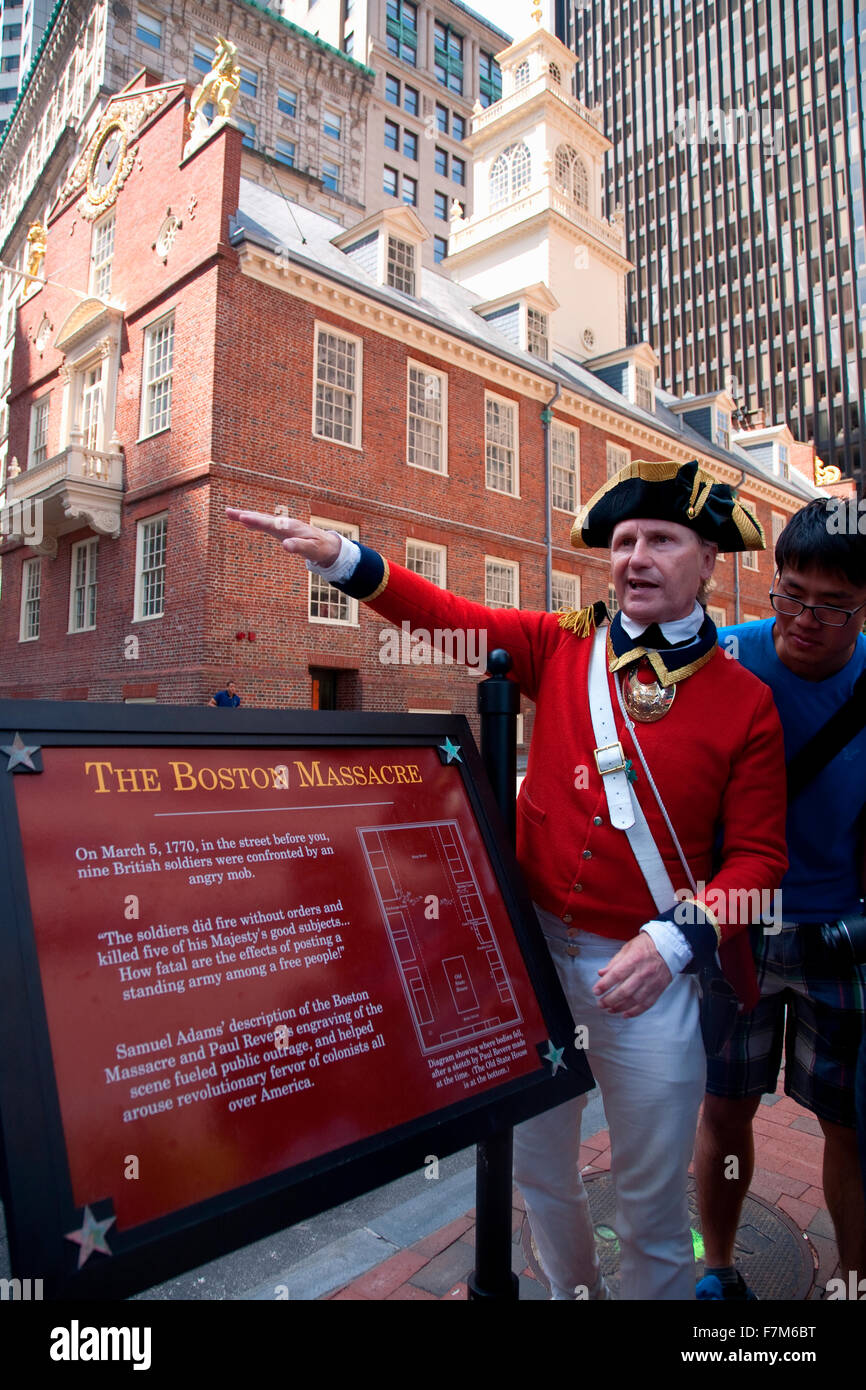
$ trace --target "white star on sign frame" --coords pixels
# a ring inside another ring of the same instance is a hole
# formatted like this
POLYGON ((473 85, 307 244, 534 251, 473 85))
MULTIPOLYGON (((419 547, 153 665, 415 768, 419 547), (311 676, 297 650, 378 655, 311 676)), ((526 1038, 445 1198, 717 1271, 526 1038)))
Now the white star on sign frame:
POLYGON ((88 1205, 84 1207, 83 1226, 78 1230, 66 1234, 65 1238, 77 1243, 80 1247, 78 1261, 79 1270, 96 1249, 105 1255, 111 1255, 104 1233, 116 1220, 115 1216, 111 1216, 101 1221, 96 1220, 88 1205))
POLYGON ((31 755, 39 751, 39 746, 26 746, 21 737, 20 733, 16 732, 11 745, 0 745, 0 751, 10 756, 6 771, 11 771, 20 764, 32 771, 37 771, 31 755))
POLYGON ((551 1063, 552 1070, 551 1074, 555 1076, 559 1067, 564 1067, 564 1063, 562 1060, 564 1048, 555 1048, 552 1041, 548 1040, 548 1048, 547 1053, 543 1055, 543 1059, 551 1063))

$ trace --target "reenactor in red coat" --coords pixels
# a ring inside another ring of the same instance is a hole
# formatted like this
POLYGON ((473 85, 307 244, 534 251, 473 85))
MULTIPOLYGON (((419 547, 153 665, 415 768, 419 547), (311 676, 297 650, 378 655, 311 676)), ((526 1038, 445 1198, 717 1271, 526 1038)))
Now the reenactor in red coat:
MULTIPOLYGON (((698 600, 710 578, 718 550, 763 549, 763 530, 726 484, 717 483, 694 462, 633 462, 616 475, 585 505, 571 532, 575 547, 608 547, 619 610, 608 626, 605 605, 557 613, 488 608, 441 589, 376 552, 298 520, 228 508, 229 517, 272 534, 316 572, 391 622, 424 629, 475 632, 475 650, 507 649, 513 661, 510 676, 536 705, 534 730, 517 808, 518 857, 604 1103, 611 1139, 611 1169, 616 1184, 623 1298, 693 1299, 696 1284, 685 1186, 705 1078, 698 971, 725 1007, 723 971, 746 1008, 758 999, 746 926, 771 901, 785 871, 785 780, 782 732, 769 689, 718 648, 715 627, 698 600)), ((518 1126, 515 1132, 515 1172, 554 1299, 607 1298, 579 1167, 580 1118, 585 1096, 518 1126)))

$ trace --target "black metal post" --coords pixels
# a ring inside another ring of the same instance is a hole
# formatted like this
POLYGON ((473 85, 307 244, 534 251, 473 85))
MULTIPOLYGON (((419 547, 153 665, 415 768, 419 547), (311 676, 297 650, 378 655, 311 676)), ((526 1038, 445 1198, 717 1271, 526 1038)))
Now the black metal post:
MULTIPOLYGON (((476 1266, 468 1281, 468 1298, 516 1301, 519 1296, 518 1280, 511 1267, 512 1248, 511 1209, 512 1177, 512 1130, 508 1127, 477 1146, 476 1175, 476 1266)), ((519 688, 506 674, 512 664, 509 654, 499 648, 490 654, 487 666, 489 678, 478 685, 478 707, 481 717, 481 753, 485 768, 512 843, 515 839, 516 721, 519 708, 519 688)))

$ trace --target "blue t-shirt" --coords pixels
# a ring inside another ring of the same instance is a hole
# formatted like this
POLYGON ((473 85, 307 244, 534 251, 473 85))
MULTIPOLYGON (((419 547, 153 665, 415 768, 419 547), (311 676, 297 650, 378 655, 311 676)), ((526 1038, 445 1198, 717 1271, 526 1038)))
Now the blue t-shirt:
MULTIPOLYGON (((787 921, 829 921, 862 909, 859 852, 866 800, 866 729, 862 730, 791 803, 787 818, 788 870, 782 882, 782 914, 787 921)), ((866 637, 861 632, 849 663, 834 675, 817 682, 798 677, 777 656, 773 640, 774 618, 719 629, 720 648, 733 654, 772 690, 784 733, 786 759, 791 759, 850 697, 857 677, 866 669, 866 637), (738 646, 734 648, 729 640, 736 637, 738 646)))
POLYGON ((214 699, 217 706, 239 707, 240 703, 240 696, 236 694, 231 695, 225 690, 215 694, 214 699))

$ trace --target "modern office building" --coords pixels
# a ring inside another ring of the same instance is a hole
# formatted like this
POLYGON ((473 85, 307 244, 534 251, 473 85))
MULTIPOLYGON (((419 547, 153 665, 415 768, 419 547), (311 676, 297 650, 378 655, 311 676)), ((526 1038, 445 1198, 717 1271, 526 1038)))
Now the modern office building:
POLYGON ((0 0, 0 131, 5 124, 16 100, 21 72, 21 45, 23 26, 24 0, 0 0))
POLYGON ((463 144, 475 107, 487 108, 501 96, 503 82, 494 56, 511 42, 507 34, 457 0, 313 0, 278 0, 285 15, 375 69, 376 77, 367 121, 368 141, 365 202, 369 212, 401 203, 413 207, 431 235, 422 252, 425 265, 440 262, 447 253, 452 209, 466 216, 473 212, 471 158, 463 144))
POLYGON ((575 93, 588 107, 601 106, 609 140, 607 199, 624 212, 627 254, 635 267, 629 283, 629 340, 652 339, 660 358, 660 381, 674 393, 702 395, 726 382, 737 403, 740 422, 758 427, 788 422, 797 441, 812 442, 824 465, 836 466, 864 489, 866 381, 866 227, 864 217, 866 102, 866 5, 863 0, 770 0, 751 6, 726 0, 556 0, 556 33, 579 57, 575 93))

